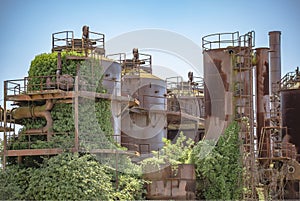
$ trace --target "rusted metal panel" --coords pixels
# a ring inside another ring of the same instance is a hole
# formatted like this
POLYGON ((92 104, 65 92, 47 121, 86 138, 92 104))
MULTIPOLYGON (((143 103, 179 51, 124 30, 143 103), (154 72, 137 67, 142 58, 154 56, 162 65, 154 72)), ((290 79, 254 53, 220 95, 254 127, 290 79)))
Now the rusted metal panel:
POLYGON ((147 199, 156 199, 167 200, 171 199, 178 200, 194 200, 195 198, 196 184, 195 169, 194 165, 188 164, 179 164, 176 172, 172 171, 171 166, 169 166, 159 171, 146 174, 144 174, 144 178, 151 181, 151 183, 147 185, 147 196, 146 194, 147 199))
POLYGON ((285 90, 281 91, 281 104, 282 120, 282 124, 283 126, 288 128, 287 135, 288 133, 290 140, 288 141, 296 145, 297 153, 300 154, 300 124, 299 122, 300 106, 299 102, 300 98, 300 89, 293 89, 289 90, 285 90))
MULTIPOLYGON (((257 48, 256 51, 256 112, 257 126, 256 133, 258 140, 259 143, 262 130, 262 127, 267 126, 268 126, 267 118, 267 114, 268 114, 270 110, 269 103, 269 61, 268 52, 269 48, 257 48)), ((263 147, 263 150, 266 150, 266 147, 263 147)), ((263 143, 265 144, 261 146, 265 146, 267 144, 263 143)), ((262 155, 261 157, 266 157, 262 155)))
POLYGON ((223 49, 218 49, 208 50, 204 52, 204 64, 205 102, 205 108, 206 120, 205 124, 206 136, 209 137, 214 138, 214 134, 210 132, 208 128, 215 124, 219 127, 221 126, 220 130, 221 134, 232 119, 233 112, 232 105, 232 100, 225 100, 233 96, 231 90, 233 87, 231 79, 232 73, 232 67, 231 56, 226 49, 222 48, 223 49))

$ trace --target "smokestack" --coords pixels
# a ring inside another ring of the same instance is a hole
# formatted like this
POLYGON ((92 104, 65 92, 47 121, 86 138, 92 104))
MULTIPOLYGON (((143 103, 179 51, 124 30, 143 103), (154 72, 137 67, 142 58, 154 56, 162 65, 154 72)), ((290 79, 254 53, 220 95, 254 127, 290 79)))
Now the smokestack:
POLYGON ((274 94, 274 88, 272 91, 272 87, 281 79, 281 32, 279 31, 271 31, 273 32, 269 32, 269 37, 270 55, 270 94, 274 94))

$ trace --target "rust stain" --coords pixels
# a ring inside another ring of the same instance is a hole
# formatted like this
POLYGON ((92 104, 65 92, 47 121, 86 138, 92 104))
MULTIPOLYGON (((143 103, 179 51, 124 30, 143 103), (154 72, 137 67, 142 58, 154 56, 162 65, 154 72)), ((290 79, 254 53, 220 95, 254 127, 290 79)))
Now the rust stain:
POLYGON ((213 61, 218 70, 219 73, 222 79, 222 81, 224 85, 226 91, 229 91, 229 83, 227 81, 227 77, 226 73, 222 70, 222 60, 217 59, 213 59, 213 61))
POLYGON ((265 61, 264 63, 263 74, 263 95, 269 95, 269 62, 265 61))

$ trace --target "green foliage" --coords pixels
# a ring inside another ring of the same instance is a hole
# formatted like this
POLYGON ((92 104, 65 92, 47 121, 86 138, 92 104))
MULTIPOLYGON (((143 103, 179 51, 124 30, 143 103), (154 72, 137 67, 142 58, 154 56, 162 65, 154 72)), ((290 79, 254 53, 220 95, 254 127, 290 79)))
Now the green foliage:
MULTIPOLYGON (((28 89, 31 90, 41 90, 40 86, 45 84, 46 82, 46 77, 48 76, 52 76, 52 80, 53 82, 56 74, 57 66, 57 52, 53 52, 55 53, 45 53, 38 55, 32 60, 30 68, 28 72, 28 77, 30 78, 28 82, 28 89), (44 78, 38 78, 36 77, 41 77, 39 76, 44 76, 44 78)), ((68 74, 73 76, 76 75, 77 65, 81 65, 81 61, 73 60, 67 60, 67 56, 69 55, 76 56, 82 56, 84 55, 74 52, 63 52, 61 53, 62 65, 62 74, 68 74)))
POLYGON ((242 187, 241 182, 242 170, 240 150, 240 143, 238 135, 239 131, 239 127, 237 122, 233 122, 226 130, 224 134, 220 138, 217 145, 214 149, 207 148, 213 146, 213 141, 202 141, 196 145, 191 155, 192 159, 196 166, 196 171, 198 183, 197 182, 198 198, 201 199, 208 199, 237 200, 241 198, 242 187), (208 149, 211 152, 207 152, 208 149))
POLYGON ((79 125, 78 124, 79 130, 79 136, 80 146, 86 150, 103 148, 115 148, 115 144, 112 136, 113 132, 111 118, 110 102, 106 100, 101 99, 96 101, 82 98, 79 102, 80 102, 78 109, 79 111, 78 119, 79 125))
POLYGON ((119 173, 117 177, 115 170, 99 163, 94 156, 87 154, 88 155, 79 156, 78 154, 67 153, 52 157, 44 162, 45 163, 38 168, 27 168, 16 166, 8 166, 5 171, 0 171, 0 180, 1 184, 0 189, 0 199, 3 200, 112 200, 116 199, 123 200, 139 200, 143 198, 144 189, 143 188, 144 182, 138 175, 119 173), (118 185, 114 185, 117 180, 118 185))
POLYGON ((53 131, 57 133, 74 132, 75 130, 74 120, 73 113, 73 106, 72 104, 60 103, 59 104, 55 104, 52 110, 51 109, 51 114, 53 121, 53 131))
POLYGON ((105 200, 112 199, 113 191, 113 187, 108 174, 106 168, 102 166, 89 155, 85 155, 81 157, 77 154, 62 154, 50 159, 42 168, 36 169, 31 177, 26 194, 26 199, 37 200, 76 200, 105 200))
POLYGON ((149 172, 157 170, 161 170, 159 169, 164 166, 169 165, 175 166, 179 164, 185 164, 190 162, 191 160, 189 159, 194 145, 194 141, 191 139, 184 136, 183 132, 180 132, 179 136, 174 144, 169 140, 164 138, 163 140, 164 144, 163 148, 159 151, 153 151, 153 156, 152 158, 148 158, 142 161, 141 164, 144 172, 149 172))
POLYGON ((145 193, 145 191, 143 187, 145 182, 140 178, 137 177, 133 175, 129 175, 123 174, 118 177, 118 188, 115 192, 114 195, 114 199, 117 200, 139 200, 143 198, 143 193, 145 193))
MULTIPOLYGON (((64 103, 54 103, 54 106, 51 111, 51 115, 53 120, 53 125, 51 129, 54 133, 48 142, 47 135, 35 136, 27 136, 22 134, 30 129, 36 129, 44 127, 46 124, 46 120, 42 118, 34 118, 22 119, 23 128, 21 130, 18 137, 16 139, 12 139, 13 142, 9 148, 14 150, 21 149, 28 149, 61 148, 66 149, 74 147, 74 138, 75 130, 73 104, 64 103)), ((106 100, 100 99, 91 100, 82 98, 82 99, 79 105, 79 137, 80 138, 81 148, 86 149, 115 148, 115 144, 112 137, 113 131, 111 119, 111 113, 110 102, 106 100)), ((67 55, 79 56, 83 56, 75 52, 61 52, 62 62, 62 74, 76 75, 79 66, 79 83, 82 90, 88 90, 94 92, 104 92, 101 85, 103 72, 99 60, 90 59, 85 61, 73 60, 67 60, 67 55)), ((52 53, 48 54, 42 54, 35 57, 31 64, 28 74, 29 79, 28 84, 31 89, 29 90, 39 90, 40 82, 45 83, 45 79, 35 78, 37 76, 55 76, 57 67, 57 53, 52 53)), ((43 105, 45 102, 33 102, 32 105, 43 105)), ((23 105, 24 107, 28 107, 30 105, 23 105)))
MULTIPOLYGON (((45 200, 51 199, 58 200, 111 200, 115 199, 126 200, 142 199, 144 191, 144 181, 141 177, 141 169, 139 165, 133 164, 128 156, 121 154, 116 158, 107 154, 95 156, 88 155, 80 156, 78 154, 64 153, 45 160, 40 157, 27 157, 23 158, 24 165, 20 167, 8 165, 5 172, 0 172, 0 180, 4 184, 0 188, 0 199, 45 200), (118 185, 114 185, 116 181, 118 185)), ((27 130, 41 128, 46 125, 46 120, 42 118, 34 118, 22 119, 23 127, 15 141, 9 149, 25 149, 30 148, 34 149, 53 148, 70 148, 74 147, 74 134, 75 130, 73 104, 59 103, 54 102, 54 106, 51 111, 53 122, 52 130, 53 134, 49 142, 46 135, 27 136, 22 134, 27 130)), ((110 102, 106 100, 96 98, 93 100, 86 98, 79 98, 79 137, 81 148, 88 150, 93 149, 119 148, 115 143, 112 137, 113 132, 110 102)), ((107 91, 101 86, 103 72, 99 60, 78 61, 66 59, 67 54, 62 51, 62 74, 75 75, 78 68, 80 65, 79 80, 79 89, 85 91, 105 93, 107 91)), ((37 55, 32 62, 29 71, 28 90, 40 90, 42 85, 44 86, 46 82, 46 77, 51 76, 54 82, 57 66, 57 53, 37 55), (36 76, 45 76, 42 78, 36 78, 36 76)), ((42 105, 45 102, 35 102, 30 104, 42 105)), ((68 53, 68 55, 83 56, 77 53, 68 53)), ((12 161, 15 159, 8 156, 8 160, 12 161)), ((15 164, 15 161, 10 164, 15 164)), ((21 105, 25 107, 28 105, 21 105)))
POLYGON ((0 199, 3 200, 22 200, 26 198, 25 195, 26 189, 27 191, 28 182, 30 179, 30 174, 32 170, 31 168, 24 169, 17 166, 10 166, 10 167, 5 170, 5 171, 1 169, 0 172, 0 183, 1 181, 0 190, 0 199))

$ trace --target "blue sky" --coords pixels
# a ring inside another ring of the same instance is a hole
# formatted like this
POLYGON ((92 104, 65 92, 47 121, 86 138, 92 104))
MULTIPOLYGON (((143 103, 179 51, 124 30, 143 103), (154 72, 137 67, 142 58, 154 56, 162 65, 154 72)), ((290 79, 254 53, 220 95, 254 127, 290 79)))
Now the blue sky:
MULTIPOLYGON (((0 25, 1 29, 0 40, 1 47, 0 52, 1 57, 0 64, 0 104, 2 104, 4 80, 20 78, 26 76, 32 59, 39 54, 51 51, 51 33, 65 30, 74 30, 77 37, 81 37, 81 27, 88 24, 91 30, 106 34, 106 41, 130 31, 152 28, 172 31, 184 36, 200 46, 202 37, 211 33, 239 31, 243 34, 254 29, 256 36, 256 47, 263 47, 268 46, 268 32, 278 30, 282 32, 282 74, 293 70, 300 65, 300 23, 299 0, 222 0, 146 0, 142 1, 134 0, 90 0, 84 1, 80 0, 0 0, 0 25)), ((157 60, 157 65, 161 61, 157 60)))

